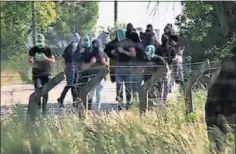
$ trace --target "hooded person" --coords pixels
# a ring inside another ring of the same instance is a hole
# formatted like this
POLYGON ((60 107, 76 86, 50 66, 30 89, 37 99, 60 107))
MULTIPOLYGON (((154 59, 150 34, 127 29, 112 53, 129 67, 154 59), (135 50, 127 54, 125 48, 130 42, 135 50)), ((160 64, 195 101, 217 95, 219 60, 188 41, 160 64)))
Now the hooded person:
MULTIPOLYGON (((46 45, 45 40, 46 42, 44 35, 42 34, 38 34, 37 37, 36 46, 32 47, 29 51, 28 56, 30 63, 34 64, 33 65, 32 72, 32 77, 34 84, 35 89, 39 89, 43 87, 42 86, 49 82, 51 74, 51 63, 55 63, 55 58, 53 55, 52 50, 48 47, 46 45)), ((43 105, 42 107, 44 115, 46 112, 46 107, 48 99, 48 94, 47 94, 43 96, 43 105)), ((38 101, 39 108, 41 105, 41 98, 39 103, 38 101)))
POLYGON ((76 77, 76 73, 79 68, 81 64, 83 59, 81 51, 79 48, 80 36, 78 33, 74 33, 72 36, 72 38, 71 43, 67 46, 62 55, 63 59, 64 57, 65 67, 65 72, 67 84, 64 88, 59 98, 58 97, 58 102, 60 105, 60 107, 64 107, 64 99, 69 89, 71 88, 71 92, 73 100, 74 102, 77 96, 76 91, 74 85, 76 77))
MULTIPOLYGON (((93 77, 96 72, 96 69, 92 69, 92 71, 90 68, 95 66, 96 62, 96 58, 94 55, 93 51, 92 40, 90 36, 88 35, 84 35, 81 39, 80 43, 81 49, 82 51, 83 49, 82 56, 83 58, 81 68, 80 66, 81 70, 79 74, 78 73, 79 79, 78 77, 77 84, 80 86, 77 86, 78 95, 80 98, 80 93, 79 91, 80 87, 84 86, 91 78, 92 75, 93 77)), ((92 108, 92 100, 94 92, 94 88, 93 90, 89 92, 88 97, 88 109, 91 110, 92 108)), ((78 107, 77 104, 74 104, 74 107, 78 107)), ((86 104, 83 105, 86 106, 86 104)))
MULTIPOLYGON (((123 101, 122 90, 122 86, 124 82, 126 93, 126 109, 130 109, 129 108, 131 104, 131 92, 132 84, 131 86, 132 77, 130 71, 130 67, 123 67, 129 65, 132 59, 136 57, 136 53, 133 42, 130 40, 126 38, 126 34, 125 30, 121 29, 118 29, 116 33, 117 40, 118 42, 117 47, 112 54, 113 54, 116 56, 115 69, 116 85, 117 101, 121 103, 123 101)), ((119 104, 119 107, 121 107, 121 104, 119 104)))
POLYGON ((128 25, 127 23, 126 32, 126 38, 129 39, 135 43, 137 43, 141 42, 139 37, 134 28, 133 27, 133 26, 130 22, 128 25))
POLYGON ((109 36, 109 32, 103 31, 99 34, 99 35, 96 40, 100 40, 101 44, 102 44, 102 48, 105 48, 105 46, 107 42, 109 36))

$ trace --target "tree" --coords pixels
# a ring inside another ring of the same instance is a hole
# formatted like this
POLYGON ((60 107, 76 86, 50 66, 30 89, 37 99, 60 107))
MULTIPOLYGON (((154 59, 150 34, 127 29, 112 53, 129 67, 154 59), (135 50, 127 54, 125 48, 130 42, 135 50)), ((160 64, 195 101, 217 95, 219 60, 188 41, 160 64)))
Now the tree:
POLYGON ((219 22, 217 19, 216 12, 212 5, 207 3, 197 2, 187 2, 183 4, 183 9, 182 13, 178 16, 177 15, 175 24, 178 26, 181 46, 185 47, 185 55, 191 55, 193 59, 191 60, 194 61, 198 61, 196 62, 202 61, 207 58, 211 60, 215 60, 223 57, 223 55, 221 56, 215 52, 210 52, 210 48, 211 49, 217 44, 218 47, 223 46, 221 45, 225 42, 222 38, 222 34, 220 32, 220 27, 219 22))
MULTIPOLYGON (((27 43, 29 35, 32 29, 31 24, 32 13, 31 12, 31 2, 11 2, 0 2, 1 16, 1 52, 2 62, 6 62, 8 66, 10 66, 19 72, 22 78, 26 78, 27 73, 27 69, 21 69, 28 65, 27 58, 27 54, 28 48, 24 45, 27 43)), ((54 2, 36 2, 37 14, 37 25, 38 31, 42 31, 50 24, 55 20, 56 15, 54 2)))
POLYGON ((92 34, 96 31, 93 30, 95 30, 94 25, 95 27, 98 17, 98 2, 94 1, 95 2, 90 2, 86 1, 88 2, 83 2, 82 6, 80 2, 64 2, 63 5, 59 4, 58 3, 56 7, 57 17, 56 21, 52 24, 51 25, 51 30, 48 31, 47 35, 49 39, 49 43, 64 48, 71 40, 72 33, 77 32, 81 35, 83 35, 87 33, 92 34))

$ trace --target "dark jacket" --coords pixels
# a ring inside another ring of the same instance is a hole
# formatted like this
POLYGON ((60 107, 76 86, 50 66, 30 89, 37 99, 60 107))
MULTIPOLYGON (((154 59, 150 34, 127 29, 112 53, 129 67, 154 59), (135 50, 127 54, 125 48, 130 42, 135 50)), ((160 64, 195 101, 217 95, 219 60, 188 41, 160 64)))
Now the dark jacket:
POLYGON ((135 43, 139 43, 140 41, 140 39, 137 33, 133 31, 134 32, 127 32, 126 30, 126 38, 131 40, 135 43))
POLYGON ((77 47, 77 49, 73 54, 72 51, 73 48, 72 43, 70 43, 66 48, 63 53, 62 56, 64 59, 64 61, 67 69, 69 66, 69 68, 72 67, 72 63, 80 64, 81 63, 83 59, 82 55, 77 47))

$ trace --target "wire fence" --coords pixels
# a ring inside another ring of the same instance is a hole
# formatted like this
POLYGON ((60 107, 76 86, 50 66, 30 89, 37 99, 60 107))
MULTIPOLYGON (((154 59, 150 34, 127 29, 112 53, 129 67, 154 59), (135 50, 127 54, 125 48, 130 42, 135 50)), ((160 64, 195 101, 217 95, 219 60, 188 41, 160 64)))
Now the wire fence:
MULTIPOLYGON (((125 68, 129 72, 120 74, 124 76, 128 76, 132 74, 131 80, 124 80, 124 83, 119 83, 123 85, 117 89, 116 85, 117 81, 113 84, 109 79, 104 81, 102 91, 100 88, 100 93, 96 92, 98 89, 92 92, 93 108, 96 108, 97 104, 98 95, 101 95, 102 106, 100 107, 105 110, 117 108, 118 104, 117 95, 117 91, 123 92, 122 98, 124 105, 127 100, 126 94, 130 93, 132 101, 137 101, 139 96, 137 92, 133 92, 135 88, 135 84, 144 84, 145 76, 152 76, 154 72, 164 65, 142 64, 141 63, 138 65, 110 66, 110 70, 119 68, 125 68), (127 84, 131 85, 131 89, 125 90, 125 84, 127 87, 127 84), (139 79, 137 82, 137 77, 139 79)), ((34 87, 30 84, 19 84, 17 85, 9 84, 1 87, 1 99, 2 105, 1 114, 6 115, 10 114, 9 106, 19 104, 26 110, 28 102, 29 95, 34 92, 34 87)), ((178 90, 177 86, 174 85, 174 82, 166 82, 169 81, 174 81, 175 75, 173 74, 183 73, 183 79, 186 83, 194 72, 198 71, 203 62, 190 63, 192 64, 186 63, 182 64, 180 70, 172 69, 180 65, 173 65, 169 67, 171 68, 166 75, 167 77, 169 74, 169 77, 160 78, 157 82, 161 83, 165 82, 172 86, 172 90, 165 91, 168 98, 173 100, 173 93, 175 93, 176 89, 178 90)), ((64 87, 68 79, 64 79, 63 81, 49 92, 49 96, 48 109, 50 109, 50 113, 56 114, 61 111, 57 102, 64 87)), ((89 74, 76 77, 82 81, 73 83, 73 86, 77 86, 79 87, 86 84, 90 80, 97 75, 98 71, 102 66, 97 67, 93 68, 93 72, 91 68, 89 74), (86 82, 82 82, 84 77, 86 82)), ((209 67, 205 68, 204 74, 209 76, 216 70, 220 68, 220 61, 211 61, 209 67)), ((67 94, 65 101, 65 107, 68 112, 77 112, 71 105, 73 101, 71 94, 67 94)), ((163 94, 159 94, 161 95, 153 98, 148 98, 148 101, 155 101, 160 102, 163 98, 163 94)), ((78 70, 72 69, 76 74, 80 74, 86 72, 83 70, 78 70)), ((60 64, 61 65, 57 66, 59 72, 64 70, 64 66, 60 64)), ((114 75, 115 76, 120 75, 116 72, 110 71, 110 76, 114 75)), ((195 85, 201 83, 199 79, 195 85)), ((72 80, 76 79, 73 76, 72 80)))

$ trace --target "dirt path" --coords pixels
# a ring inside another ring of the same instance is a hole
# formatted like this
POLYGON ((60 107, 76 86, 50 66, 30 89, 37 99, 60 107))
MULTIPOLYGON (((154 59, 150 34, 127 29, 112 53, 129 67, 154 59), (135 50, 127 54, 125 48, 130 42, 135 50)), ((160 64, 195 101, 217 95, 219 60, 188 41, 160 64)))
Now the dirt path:
MULTIPOLYGON (((30 95, 31 94, 32 94, 34 90, 32 85, 6 85, 1 87, 1 106, 9 105, 22 104, 28 104, 28 99, 30 95)), ((115 88, 115 84, 110 82, 111 81, 107 81, 104 86, 104 88, 102 94, 102 101, 103 103, 110 102, 108 103, 115 102, 115 95, 116 97, 115 88)), ((57 101, 57 99, 60 95, 65 85, 65 81, 63 81, 49 92, 49 103, 56 103, 57 101)), ((71 103, 72 101, 71 92, 69 91, 65 99, 65 103, 71 103)), ((178 90, 178 85, 174 87, 172 93, 167 97, 170 99, 174 99, 175 92, 178 90)))
MULTIPOLYGON (((1 87, 1 106, 4 105, 24 104, 28 104, 28 99, 30 95, 31 94, 32 94, 34 90, 32 85, 6 85, 1 87)), ((114 100, 115 100, 115 84, 113 84, 110 82, 106 82, 106 83, 104 86, 104 90, 102 94, 103 103, 104 102, 108 102, 114 100)), ((64 81, 58 85, 49 92, 49 102, 51 103, 55 103, 60 95, 65 85, 65 81, 64 81)), ((71 102, 72 100, 70 90, 66 96, 65 101, 66 102, 71 102)))

